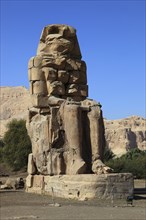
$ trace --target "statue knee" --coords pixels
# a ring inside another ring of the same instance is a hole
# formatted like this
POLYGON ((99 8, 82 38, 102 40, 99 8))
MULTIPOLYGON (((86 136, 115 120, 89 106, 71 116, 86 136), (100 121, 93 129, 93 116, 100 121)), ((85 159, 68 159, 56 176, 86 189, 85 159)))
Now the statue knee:
POLYGON ((88 115, 93 118, 98 119, 101 117, 102 113, 102 112, 99 106, 91 106, 89 111, 88 115))

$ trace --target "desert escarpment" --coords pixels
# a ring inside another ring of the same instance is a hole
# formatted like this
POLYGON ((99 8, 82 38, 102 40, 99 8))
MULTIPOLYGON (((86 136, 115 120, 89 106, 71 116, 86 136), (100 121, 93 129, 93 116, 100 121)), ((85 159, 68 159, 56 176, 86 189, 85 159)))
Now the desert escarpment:
POLYGON ((132 116, 127 118, 116 120, 106 120, 104 121, 105 125, 105 136, 107 145, 112 151, 115 155, 120 156, 125 153, 130 149, 138 148, 141 150, 146 150, 146 119, 136 116, 132 116))
POLYGON ((1 105, 0 110, 0 137, 2 138, 6 130, 6 124, 15 118, 18 119, 26 119, 27 115, 27 110, 30 104, 30 97, 29 92, 26 88, 22 86, 17 86, 19 87, 0 87, 0 101, 1 105))

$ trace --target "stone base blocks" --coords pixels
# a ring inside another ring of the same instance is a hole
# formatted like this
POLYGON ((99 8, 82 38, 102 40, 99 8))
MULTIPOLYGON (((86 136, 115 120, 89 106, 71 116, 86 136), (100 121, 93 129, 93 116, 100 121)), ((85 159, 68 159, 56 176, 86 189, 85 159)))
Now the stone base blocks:
POLYGON ((28 175, 27 179, 26 180, 26 191, 32 193, 44 194, 53 196, 58 197, 66 198, 69 199, 84 200, 96 198, 107 199, 113 199, 111 198, 120 199, 125 198, 130 195, 133 195, 133 189, 134 187, 133 178, 132 174, 128 173, 118 174, 119 173, 115 173, 111 174, 104 174, 98 175, 92 174, 70 175, 56 175, 52 176, 46 175, 48 176, 42 175, 28 175))

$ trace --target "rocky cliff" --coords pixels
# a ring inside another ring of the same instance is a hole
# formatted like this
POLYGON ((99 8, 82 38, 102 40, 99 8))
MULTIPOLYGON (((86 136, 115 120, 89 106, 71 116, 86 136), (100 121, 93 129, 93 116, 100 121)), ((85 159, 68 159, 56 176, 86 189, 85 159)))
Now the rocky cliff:
MULTIPOLYGON (((105 125, 105 134, 107 146, 112 150, 115 155, 119 156, 125 153, 129 149, 135 148, 139 148, 141 150, 146 150, 146 119, 136 116, 132 116, 130 117, 118 120, 106 120, 104 121, 105 125)), ((6 130, 6 124, 14 118, 18 119, 22 118, 26 119, 27 115, 27 109, 29 108, 30 104, 30 100, 29 91, 24 87, 20 86, 18 87, 1 87, 0 90, 0 100, 1 104, 0 113, 0 138, 2 138, 6 130)))
POLYGON ((17 87, 0 87, 0 101, 1 105, 0 110, 0 138, 3 137, 4 134, 6 130, 6 124, 14 118, 20 119, 22 118, 26 119, 27 115, 27 110, 30 104, 30 99, 29 92, 25 87, 19 86, 17 87))
POLYGON ((139 148, 141 150, 146 150, 146 119, 136 116, 132 116, 130 117, 118 120, 105 120, 105 134, 107 146, 110 148, 115 155, 120 156, 125 153, 126 153, 127 150, 135 148, 139 148))

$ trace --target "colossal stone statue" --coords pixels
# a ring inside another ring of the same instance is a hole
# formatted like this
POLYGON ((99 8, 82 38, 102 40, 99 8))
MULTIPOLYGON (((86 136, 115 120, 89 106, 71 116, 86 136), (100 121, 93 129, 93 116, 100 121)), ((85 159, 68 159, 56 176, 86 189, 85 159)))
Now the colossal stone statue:
POLYGON ((75 29, 66 25, 49 25, 43 29, 37 51, 37 55, 31 58, 28 65, 28 70, 30 85, 30 91, 32 103, 32 106, 29 110, 29 114, 27 124, 28 133, 31 139, 32 145, 32 154, 29 155, 28 168, 29 174, 56 175, 61 174, 87 174, 91 173, 100 174, 110 172, 110 168, 105 166, 102 162, 102 156, 104 148, 104 127, 102 115, 101 105, 91 99, 88 99, 88 89, 86 71, 86 65, 82 58, 77 38, 75 29))

